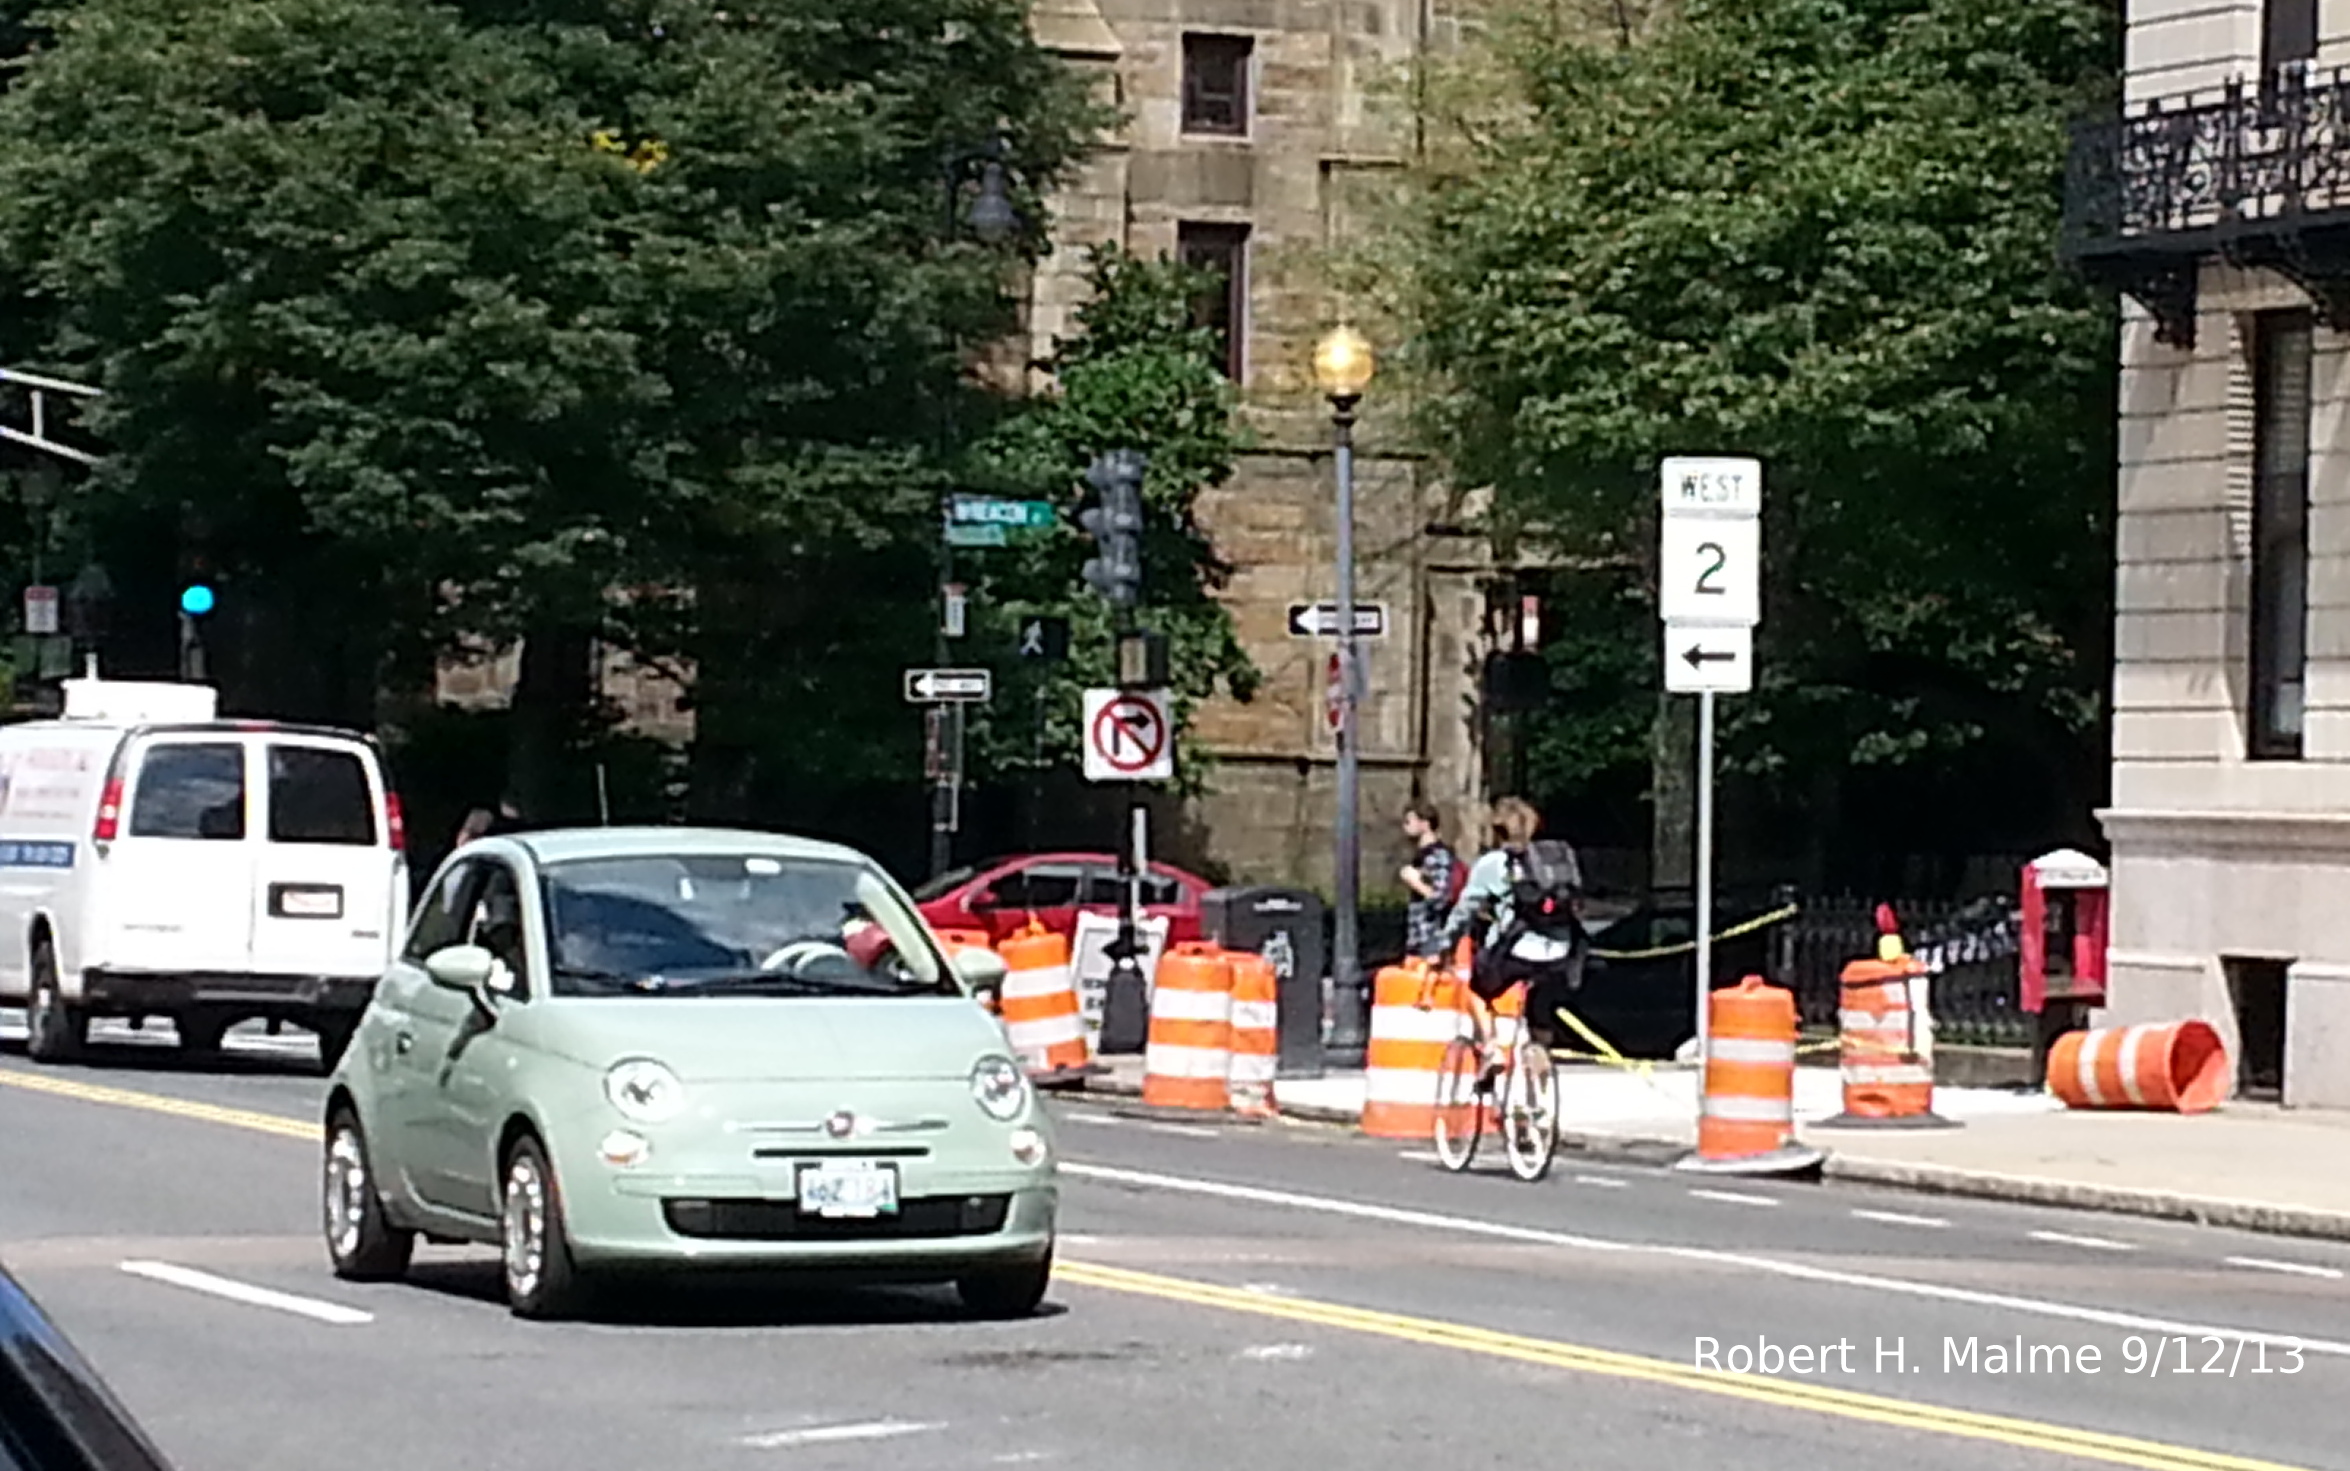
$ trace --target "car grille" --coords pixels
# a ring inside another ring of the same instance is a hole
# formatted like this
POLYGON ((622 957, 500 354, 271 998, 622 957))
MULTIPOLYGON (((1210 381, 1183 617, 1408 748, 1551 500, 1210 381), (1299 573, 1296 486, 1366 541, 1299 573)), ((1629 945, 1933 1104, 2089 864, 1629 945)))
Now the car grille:
POLYGON ((788 1241, 931 1239, 992 1234, 1001 1230, 1008 1216, 1011 1196, 998 1194, 961 1197, 927 1197, 905 1200, 895 1214, 868 1219, 830 1219, 800 1215, 796 1202, 759 1199, 664 1199, 663 1217, 670 1230, 681 1236, 705 1239, 788 1241))

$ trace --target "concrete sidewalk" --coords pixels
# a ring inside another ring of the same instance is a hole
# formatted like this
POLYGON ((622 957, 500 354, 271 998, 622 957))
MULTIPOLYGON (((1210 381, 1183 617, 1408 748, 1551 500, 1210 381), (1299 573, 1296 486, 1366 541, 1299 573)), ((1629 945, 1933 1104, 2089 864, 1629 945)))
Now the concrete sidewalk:
MULTIPOLYGON (((2350 1155, 2350 1115, 2235 1102, 2205 1115, 2070 1110, 2042 1091, 1937 1087, 1934 1112, 1955 1126, 1936 1129, 1850 1128, 1823 1123, 1841 1111, 1841 1085, 1835 1068, 1805 1067, 1797 1070, 1796 1112, 1801 1142, 1829 1151, 1826 1176, 1899 1188, 2185 1220, 2281 1234, 2350 1239, 2350 1178, 2335 1166, 2350 1155)), ((1664 1162, 1693 1147, 1698 1093, 1696 1070, 1659 1064, 1646 1075, 1586 1064, 1562 1069, 1563 1140, 1570 1150, 1664 1162)), ((1360 1120, 1365 1084, 1359 1071, 1276 1083, 1276 1104, 1290 1118, 1344 1125, 1360 1120)), ((1140 1093, 1141 1058, 1111 1056, 1087 1092, 1128 1098, 1140 1093)))

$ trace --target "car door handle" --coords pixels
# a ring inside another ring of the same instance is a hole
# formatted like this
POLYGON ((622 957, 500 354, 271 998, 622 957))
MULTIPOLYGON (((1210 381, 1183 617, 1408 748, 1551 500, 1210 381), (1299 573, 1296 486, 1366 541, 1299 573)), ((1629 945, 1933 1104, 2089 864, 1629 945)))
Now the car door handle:
POLYGON ((412 1032, 403 1030, 397 1034, 395 1041, 395 1049, 396 1053, 403 1056, 411 1052, 415 1040, 412 1032))

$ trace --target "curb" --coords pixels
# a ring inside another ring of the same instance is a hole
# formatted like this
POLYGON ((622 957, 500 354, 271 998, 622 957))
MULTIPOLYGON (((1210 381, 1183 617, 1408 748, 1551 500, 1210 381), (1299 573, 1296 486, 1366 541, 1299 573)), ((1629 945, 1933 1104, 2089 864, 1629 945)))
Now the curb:
MULTIPOLYGON (((2177 1221, 2279 1236, 2350 1241, 2350 1213, 2125 1187, 2105 1186, 1936 1165, 1846 1157, 1830 1151, 1821 1178, 1924 1194, 1990 1200, 2177 1221)), ((1647 1166, 1669 1166, 1690 1152, 1685 1141, 1632 1135, 1562 1130, 1560 1148, 1591 1159, 1647 1166)), ((1279 1104, 1280 1120, 1351 1127, 1359 1125, 1359 1113, 1329 1106, 1279 1104)), ((1068 1097, 1091 1096, 1101 1101, 1139 1099, 1140 1087, 1115 1078, 1092 1078, 1068 1097)), ((1197 1118, 1195 1111, 1120 1108, 1114 1111, 1136 1117, 1197 1118)))

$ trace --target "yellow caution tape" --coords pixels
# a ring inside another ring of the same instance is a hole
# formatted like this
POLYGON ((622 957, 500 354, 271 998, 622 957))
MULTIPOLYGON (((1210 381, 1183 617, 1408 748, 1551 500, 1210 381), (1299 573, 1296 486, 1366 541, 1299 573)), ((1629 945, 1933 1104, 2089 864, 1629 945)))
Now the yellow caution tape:
MULTIPOLYGON (((1715 942, 1736 938, 1794 918, 1800 911, 1800 905, 1789 905, 1719 932, 1712 936, 1715 942)), ((1697 945, 1695 939, 1671 945, 1631 951, 1594 950, 1590 953, 1597 958, 1612 960, 1629 960, 1648 959, 1695 952, 1697 945)))

